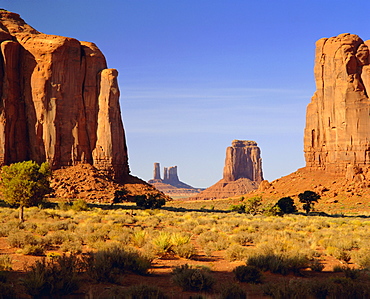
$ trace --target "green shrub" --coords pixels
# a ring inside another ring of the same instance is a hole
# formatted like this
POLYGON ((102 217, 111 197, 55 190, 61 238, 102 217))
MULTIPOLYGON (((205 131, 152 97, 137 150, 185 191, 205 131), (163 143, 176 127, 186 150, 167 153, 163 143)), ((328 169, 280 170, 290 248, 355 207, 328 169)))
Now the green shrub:
POLYGON ((35 297, 39 296, 62 295, 69 294, 78 289, 78 283, 77 274, 80 269, 80 259, 74 255, 67 256, 63 255, 50 260, 42 259, 41 261, 37 261, 34 265, 30 267, 22 281, 27 293, 28 294, 35 297))
POLYGON ((173 245, 171 241, 171 234, 165 231, 160 231, 158 236, 154 237, 152 241, 153 245, 155 246, 157 250, 157 254, 165 254, 171 251, 173 245))
POLYGON ((229 261, 238 261, 245 260, 248 256, 248 252, 249 254, 248 248, 245 247, 238 244, 232 244, 225 252, 225 258, 229 261))
POLYGON ((62 201, 58 202, 57 208, 60 210, 65 211, 69 210, 71 207, 71 203, 70 203, 66 201, 62 201))
POLYGON ((75 210, 76 211, 88 211, 89 209, 87 202, 82 199, 78 199, 77 201, 74 201, 71 207, 71 209, 75 210))
POLYGON ((0 271, 8 271, 12 270, 12 258, 8 255, 0 255, 0 271))
POLYGON ((363 269, 370 269, 370 248, 362 248, 352 254, 355 262, 363 269))
POLYGON ((202 269, 192 268, 186 264, 179 267, 173 268, 172 277, 172 281, 183 289, 183 291, 208 291, 212 289, 215 282, 214 278, 210 274, 206 269, 202 269))
POLYGON ((254 266, 243 265, 236 267, 233 271, 236 279, 241 282, 256 283, 260 283, 262 278, 262 274, 260 270, 256 267, 254 266))
POLYGON ((197 254, 197 251, 194 245, 190 243, 185 243, 187 244, 183 244, 176 246, 173 247, 173 251, 179 256, 183 258, 190 259, 194 258, 197 254))
POLYGON ((132 241, 135 246, 140 247, 140 248, 144 246, 148 238, 148 235, 146 231, 144 230, 137 230, 136 232, 135 230, 131 237, 132 241))
POLYGON ((262 212, 261 208, 262 204, 262 197, 258 196, 254 197, 253 197, 247 200, 245 204, 245 212, 254 216, 254 215, 258 214, 262 212))
POLYGON ((239 204, 235 205, 231 205, 229 208, 230 211, 234 211, 240 213, 245 213, 246 207, 246 205, 244 204, 239 204))
POLYGON ((247 260, 247 265, 254 266, 263 271, 270 271, 273 273, 279 273, 285 275, 292 271, 295 274, 300 274, 300 270, 308 267, 308 261, 306 257, 301 255, 289 256, 282 254, 273 254, 269 253, 267 254, 263 254, 249 257, 247 260))
POLYGON ((343 266, 342 268, 342 272, 346 275, 344 276, 351 279, 355 279, 359 278, 360 274, 361 274, 361 270, 353 268, 351 268, 348 266, 343 266))
POLYGON ((151 194, 144 194, 146 195, 141 195, 135 196, 135 201, 137 206, 140 207, 147 209, 153 209, 163 207, 161 206, 165 205, 165 199, 162 195, 158 194, 153 195, 151 194))
POLYGON ((246 299, 247 297, 247 293, 239 286, 235 284, 233 284, 231 285, 224 286, 221 288, 220 297, 218 298, 223 299, 246 299))
POLYGON ((320 261, 316 259, 314 259, 314 260, 310 262, 309 267, 310 267, 312 271, 318 272, 322 272, 322 271, 324 268, 325 267, 324 264, 320 263, 320 261))
POLYGON ((7 239, 9 246, 17 248, 22 248, 26 246, 27 245, 37 245, 39 242, 35 236, 31 233, 22 231, 19 231, 19 232, 9 235, 7 239))
POLYGON ((276 206, 278 206, 283 213, 288 214, 297 212, 297 208, 294 203, 294 200, 290 197, 284 197, 280 199, 279 200, 276 204, 276 206))
POLYGON ((263 206, 262 213, 265 216, 282 216, 284 214, 280 208, 279 206, 274 205, 268 205, 264 207, 263 206))
POLYGON ((22 254, 27 255, 37 256, 41 256, 45 254, 45 250, 44 246, 43 246, 39 244, 35 245, 26 245, 22 250, 22 254))
POLYGON ((115 246, 114 247, 102 250, 95 253, 89 253, 85 259, 85 268, 89 276, 99 282, 109 282, 116 283, 121 275, 128 271, 142 275, 146 274, 152 262, 147 258, 142 256, 136 251, 125 249, 115 246))

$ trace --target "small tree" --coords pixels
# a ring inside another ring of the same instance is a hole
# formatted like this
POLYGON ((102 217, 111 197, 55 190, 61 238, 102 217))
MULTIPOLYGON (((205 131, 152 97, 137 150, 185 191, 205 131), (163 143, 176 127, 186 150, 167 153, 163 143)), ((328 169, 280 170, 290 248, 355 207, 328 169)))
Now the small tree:
POLYGON ((253 216, 262 212, 261 208, 262 204, 262 197, 258 196, 254 197, 253 197, 247 200, 245 204, 245 212, 250 214, 253 215, 253 216))
POLYGON ((301 203, 303 203, 303 209, 305 210, 306 214, 310 214, 309 213, 313 207, 315 202, 317 202, 319 198, 320 200, 320 195, 312 191, 304 191, 304 192, 299 194, 298 196, 301 203))
POLYGON ((19 214, 19 219, 22 223, 24 219, 23 211, 24 207, 34 206, 40 204, 43 200, 46 194, 50 193, 51 191, 49 179, 51 175, 51 171, 48 163, 43 163, 40 165, 32 161, 24 161, 26 162, 21 162, 2 167, 0 175, 1 180, 0 189, 6 202, 11 205, 19 206, 20 209, 19 214))
POLYGON ((297 212, 297 208, 294 203, 294 200, 290 197, 284 197, 280 199, 279 200, 275 206, 278 206, 281 210, 283 213, 288 214, 292 213, 297 212))

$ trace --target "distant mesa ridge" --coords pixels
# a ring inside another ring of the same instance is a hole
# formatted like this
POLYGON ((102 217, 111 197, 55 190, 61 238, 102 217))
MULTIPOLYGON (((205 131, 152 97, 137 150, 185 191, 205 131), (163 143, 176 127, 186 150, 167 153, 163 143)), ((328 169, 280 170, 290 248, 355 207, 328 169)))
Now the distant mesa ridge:
POLYGON ((223 178, 215 184, 198 194, 189 198, 193 200, 210 199, 220 199, 247 193, 257 189, 259 185, 263 180, 262 161, 260 149, 255 141, 243 140, 233 140, 231 146, 227 147, 225 162, 223 173, 223 178))
POLYGON ((178 177, 177 170, 177 166, 165 167, 164 170, 164 176, 163 180, 161 177, 160 168, 160 163, 154 163, 154 166, 153 179, 148 181, 148 183, 155 185, 160 191, 162 187, 158 186, 158 183, 169 185, 176 188, 191 189, 198 190, 198 189, 191 186, 180 181, 178 177))

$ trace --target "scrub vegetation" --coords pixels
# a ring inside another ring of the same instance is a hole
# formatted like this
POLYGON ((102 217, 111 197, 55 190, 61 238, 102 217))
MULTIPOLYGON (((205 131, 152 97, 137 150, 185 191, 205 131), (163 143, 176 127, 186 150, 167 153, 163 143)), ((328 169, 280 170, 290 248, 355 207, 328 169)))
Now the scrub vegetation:
MULTIPOLYGON (((165 262, 168 268, 168 284, 180 292, 206 293, 210 296, 227 296, 227 292, 255 292, 277 298, 296 293, 299 298, 326 298, 320 294, 327 294, 327 298, 334 298, 342 292, 356 291, 361 299, 369 295, 370 245, 370 219, 365 217, 321 216, 298 214, 286 214, 282 216, 267 216, 260 212, 260 205, 254 205, 253 213, 227 210, 189 210, 171 207, 149 210, 126 204, 93 206, 80 201, 70 204, 53 204, 51 208, 31 207, 24 210, 25 222, 19 223, 17 209, 8 207, 0 207, 0 238, 2 246, 0 257, 0 289, 10 298, 19 296, 19 292, 33 296, 60 296, 80 290, 91 284, 108 283, 115 287, 117 294, 136 291, 143 292, 143 287, 131 288, 124 284, 127 276, 142 277, 141 282, 156 275, 156 265, 165 262), (228 265, 230 274, 237 285, 223 287, 215 261, 218 260, 228 265), (23 257, 26 261, 28 256, 33 258, 19 271, 23 273, 21 280, 8 280, 13 274, 15 261, 23 257), (319 287, 322 293, 317 294, 319 287)), ((166 296, 166 290, 158 288, 149 288, 151 292, 166 296)), ((294 211, 289 200, 284 200, 289 210, 294 211)), ((100 289, 95 295, 98 299, 105 291, 100 289)))

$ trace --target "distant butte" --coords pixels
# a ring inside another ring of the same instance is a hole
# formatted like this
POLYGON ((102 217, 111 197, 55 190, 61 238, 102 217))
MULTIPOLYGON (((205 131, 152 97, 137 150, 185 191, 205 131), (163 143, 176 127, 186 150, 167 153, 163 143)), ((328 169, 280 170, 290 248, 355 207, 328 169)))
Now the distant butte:
POLYGON ((189 198, 191 200, 214 199, 220 199, 247 193, 257 189, 259 185, 263 180, 262 161, 260 150, 255 141, 237 140, 233 140, 231 146, 227 148, 226 153, 225 164, 223 174, 223 178, 217 183, 200 193, 189 198))
POLYGON ((164 179, 161 178, 160 167, 160 163, 154 163, 153 179, 148 181, 148 183, 154 186, 159 190, 170 196, 186 197, 192 194, 201 192, 203 189, 193 187, 180 181, 178 177, 177 170, 177 166, 167 167, 164 168, 164 179))

